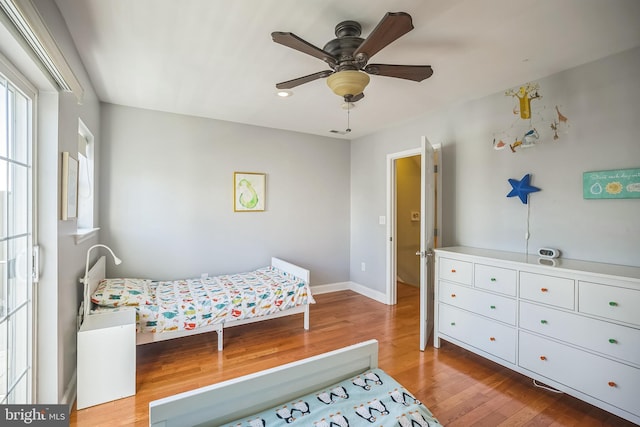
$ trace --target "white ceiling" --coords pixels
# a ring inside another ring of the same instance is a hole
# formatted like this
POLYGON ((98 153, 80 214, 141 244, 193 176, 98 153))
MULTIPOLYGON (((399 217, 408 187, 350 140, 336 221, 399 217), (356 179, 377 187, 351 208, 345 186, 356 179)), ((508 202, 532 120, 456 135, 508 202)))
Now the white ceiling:
POLYGON ((640 0, 347 0, 56 0, 100 99, 105 102, 327 136, 337 136, 328 130, 344 130, 347 126, 347 112, 341 108, 342 100, 331 92, 323 79, 298 86, 290 99, 276 97, 275 83, 328 69, 321 60, 272 42, 270 34, 274 31, 290 31, 321 49, 334 35, 334 26, 345 19, 361 22, 364 39, 387 12, 405 11, 412 16, 415 29, 376 54, 370 62, 380 63, 431 65, 435 75, 421 83, 373 75, 364 97, 350 113, 351 133, 341 137, 353 139, 399 123, 423 113, 505 90, 640 45, 640 0))

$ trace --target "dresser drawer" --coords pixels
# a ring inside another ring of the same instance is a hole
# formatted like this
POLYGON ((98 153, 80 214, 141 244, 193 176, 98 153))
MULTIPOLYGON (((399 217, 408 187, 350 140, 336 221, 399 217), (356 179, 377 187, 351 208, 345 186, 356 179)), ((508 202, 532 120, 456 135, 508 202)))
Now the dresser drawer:
POLYGON ((614 361, 536 336, 521 331, 519 338, 519 366, 626 411, 640 416, 640 409, 638 403, 638 397, 640 393, 640 369, 614 361))
POLYGON ((575 306, 574 301, 575 285, 574 280, 570 279, 525 272, 520 272, 520 282, 519 289, 521 298, 555 306, 568 309, 574 309, 575 306))
POLYGON ((439 282, 439 301, 497 320, 516 326, 516 304, 515 300, 502 296, 481 291, 447 282, 439 282))
POLYGON ((632 328, 574 314, 547 307, 524 302, 520 302, 519 319, 519 327, 541 334, 623 360, 640 366, 640 329, 632 328))
POLYGON ((448 258, 441 257, 439 260, 439 278, 467 285, 471 285, 472 281, 472 263, 448 258))
POLYGON ((580 281, 578 285, 579 297, 578 311, 585 313, 640 326, 640 290, 624 288, 588 282, 580 281))
POLYGON ((475 276, 474 285, 479 288, 496 292, 511 296, 516 296, 516 271, 514 270, 479 264, 475 264, 475 276))
POLYGON ((516 330, 510 327, 453 307, 443 304, 439 304, 439 332, 466 343, 469 345, 507 361, 511 363, 515 363, 516 356, 516 330))

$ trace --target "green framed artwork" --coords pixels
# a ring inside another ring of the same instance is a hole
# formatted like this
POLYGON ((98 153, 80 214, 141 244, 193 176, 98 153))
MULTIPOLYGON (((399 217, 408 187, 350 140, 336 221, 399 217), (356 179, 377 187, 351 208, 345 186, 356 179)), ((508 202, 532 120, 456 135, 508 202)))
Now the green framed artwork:
POLYGON ((583 175, 583 199, 611 199, 640 198, 640 168, 633 168, 631 169, 624 169, 584 172, 583 175))
POLYGON ((262 173, 244 172, 234 172, 234 212, 261 212, 265 210, 266 194, 266 174, 262 173))

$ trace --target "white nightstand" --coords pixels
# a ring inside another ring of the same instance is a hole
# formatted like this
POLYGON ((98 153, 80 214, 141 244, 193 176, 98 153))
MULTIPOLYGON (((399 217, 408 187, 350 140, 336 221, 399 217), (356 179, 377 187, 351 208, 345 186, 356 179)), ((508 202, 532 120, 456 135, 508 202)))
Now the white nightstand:
POLYGON ((136 313, 134 309, 87 315, 77 335, 77 409, 80 409, 133 395, 136 391, 136 313))

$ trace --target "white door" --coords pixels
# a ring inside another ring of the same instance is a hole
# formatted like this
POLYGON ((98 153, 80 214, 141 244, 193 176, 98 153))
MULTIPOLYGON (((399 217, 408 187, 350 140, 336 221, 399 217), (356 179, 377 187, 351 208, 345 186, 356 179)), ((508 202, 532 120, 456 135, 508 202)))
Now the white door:
POLYGON ((0 404, 31 404, 33 397, 33 293, 34 277, 32 273, 33 241, 33 213, 32 193, 33 171, 32 164, 34 91, 25 86, 24 82, 8 64, 3 63, 0 57, 0 267, 0 404))
POLYGON ((421 145, 422 155, 421 200, 421 220, 420 229, 421 234, 419 255, 421 259, 420 268, 420 350, 424 351, 430 334, 433 329, 433 300, 434 296, 433 283, 433 260, 432 251, 434 247, 434 232, 436 221, 436 206, 434 166, 434 149, 427 139, 423 136, 421 145))

